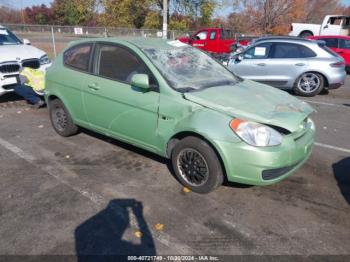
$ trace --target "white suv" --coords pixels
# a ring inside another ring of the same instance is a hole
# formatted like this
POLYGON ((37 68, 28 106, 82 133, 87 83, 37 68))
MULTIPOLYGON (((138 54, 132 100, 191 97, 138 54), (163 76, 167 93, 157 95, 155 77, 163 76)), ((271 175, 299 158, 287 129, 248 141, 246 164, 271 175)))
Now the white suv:
POLYGON ((25 39, 22 41, 10 31, 6 28, 0 25, 0 96, 6 93, 13 91, 13 87, 19 83, 19 74, 21 67, 44 68, 48 67, 51 63, 46 53, 43 51, 30 45, 29 41, 25 39))

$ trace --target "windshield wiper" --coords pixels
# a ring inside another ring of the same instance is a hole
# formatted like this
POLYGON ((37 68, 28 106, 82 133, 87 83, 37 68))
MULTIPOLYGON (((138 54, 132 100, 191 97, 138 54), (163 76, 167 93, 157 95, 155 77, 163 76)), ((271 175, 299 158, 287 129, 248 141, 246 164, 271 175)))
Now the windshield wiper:
POLYGON ((182 93, 185 93, 190 92, 196 90, 195 88, 189 87, 180 87, 182 88, 177 88, 176 90, 182 93))

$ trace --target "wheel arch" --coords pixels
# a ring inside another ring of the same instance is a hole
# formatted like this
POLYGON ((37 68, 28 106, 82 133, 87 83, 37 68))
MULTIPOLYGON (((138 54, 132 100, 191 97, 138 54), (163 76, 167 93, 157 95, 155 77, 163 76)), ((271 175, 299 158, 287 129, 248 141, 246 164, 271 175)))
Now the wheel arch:
POLYGON ((178 142, 186 137, 191 136, 196 137, 204 141, 213 149, 217 156, 220 162, 225 179, 226 179, 227 175, 226 174, 226 169, 225 162, 224 162, 219 149, 215 146, 215 144, 203 135, 193 131, 180 131, 171 137, 168 141, 166 147, 166 156, 167 158, 171 158, 171 153, 175 146, 178 142))
POLYGON ((314 33, 312 31, 308 30, 304 30, 300 32, 298 36, 301 37, 303 37, 301 36, 305 33, 309 33, 311 35, 309 36, 314 36, 314 33))
POLYGON ((51 93, 46 96, 47 103, 48 109, 50 106, 50 102, 56 99, 58 99, 63 103, 65 107, 68 111, 71 116, 73 121, 75 122, 76 116, 75 118, 74 112, 71 107, 69 103, 61 96, 55 93, 51 93))

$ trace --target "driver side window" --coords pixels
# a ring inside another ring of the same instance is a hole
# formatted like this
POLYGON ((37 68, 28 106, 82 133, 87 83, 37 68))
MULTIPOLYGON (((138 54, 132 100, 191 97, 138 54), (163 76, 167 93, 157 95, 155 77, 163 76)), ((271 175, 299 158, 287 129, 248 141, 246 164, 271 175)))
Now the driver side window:
POLYGON ((265 43, 249 48, 246 52, 245 51, 243 56, 244 58, 245 59, 264 59, 268 58, 270 50, 271 44, 269 43, 265 43))
POLYGON ((100 76, 104 77, 129 84, 134 74, 147 74, 149 77, 150 86, 153 87, 157 86, 157 82, 155 78, 146 65, 142 61, 140 58, 130 51, 126 49, 116 45, 104 44, 99 44, 96 49, 96 53, 95 66, 94 73, 100 76))

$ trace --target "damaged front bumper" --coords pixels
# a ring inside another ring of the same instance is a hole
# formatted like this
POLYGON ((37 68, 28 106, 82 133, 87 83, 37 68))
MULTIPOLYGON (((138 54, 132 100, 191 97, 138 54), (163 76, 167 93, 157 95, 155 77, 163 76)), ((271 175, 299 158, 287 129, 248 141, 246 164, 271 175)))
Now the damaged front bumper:
POLYGON ((281 145, 272 147, 256 147, 248 145, 244 142, 234 143, 219 141, 215 141, 217 147, 223 160, 226 171, 228 181, 252 185, 270 185, 282 180, 289 176, 299 169, 307 160, 311 154, 314 142, 315 128, 311 128, 301 134, 294 134, 284 135, 283 141, 281 145))

